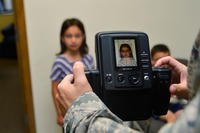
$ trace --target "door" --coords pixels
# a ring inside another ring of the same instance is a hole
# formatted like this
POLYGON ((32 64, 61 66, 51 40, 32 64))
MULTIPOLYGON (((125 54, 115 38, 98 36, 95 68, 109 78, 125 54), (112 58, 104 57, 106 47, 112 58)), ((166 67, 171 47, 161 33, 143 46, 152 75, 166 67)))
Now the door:
POLYGON ((25 20, 24 13, 23 0, 0 0, 0 13, 2 8, 9 9, 9 6, 5 6, 5 2, 13 2, 13 11, 5 10, 6 12, 0 15, 0 26, 1 32, 4 28, 5 31, 0 36, 0 84, 1 88, 0 97, 0 104, 1 108, 0 115, 1 120, 0 125, 0 132, 8 133, 13 132, 18 133, 35 133, 34 113, 33 109, 33 105, 30 76, 29 63, 27 43, 26 34, 25 20), (1 28, 2 24, 6 24, 1 28))

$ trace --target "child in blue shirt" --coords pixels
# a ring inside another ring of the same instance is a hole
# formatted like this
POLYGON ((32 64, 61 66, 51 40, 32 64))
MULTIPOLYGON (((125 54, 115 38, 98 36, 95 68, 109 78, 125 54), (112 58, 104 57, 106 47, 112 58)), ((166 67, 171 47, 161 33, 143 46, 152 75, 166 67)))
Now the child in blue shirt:
POLYGON ((93 69, 94 67, 94 63, 93 58, 92 56, 88 54, 88 47, 86 41, 86 36, 84 27, 83 23, 79 20, 75 18, 70 18, 72 19, 67 19, 63 22, 60 33, 60 43, 61 49, 53 65, 50 78, 51 78, 52 84, 52 95, 54 100, 55 108, 56 106, 57 118, 57 122, 61 127, 63 124, 63 118, 61 114, 61 112, 55 99, 55 97, 57 93, 57 87, 60 82, 67 74, 71 74, 73 65, 76 61, 82 61, 85 67, 85 69, 93 69))

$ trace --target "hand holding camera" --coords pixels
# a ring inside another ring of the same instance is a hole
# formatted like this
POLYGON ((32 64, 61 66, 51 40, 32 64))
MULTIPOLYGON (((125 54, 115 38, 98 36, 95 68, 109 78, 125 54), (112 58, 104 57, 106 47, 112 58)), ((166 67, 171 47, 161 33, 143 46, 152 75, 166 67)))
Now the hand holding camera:
POLYGON ((189 95, 187 86, 187 76, 188 78, 187 68, 186 66, 177 61, 173 58, 169 56, 168 57, 164 57, 157 61, 157 63, 155 65, 156 67, 167 66, 172 70, 172 84, 170 86, 170 90, 171 94, 173 94, 181 98, 183 98, 188 99, 189 95))
POLYGON ((60 106, 63 116, 64 116, 67 111, 75 99, 76 99, 81 95, 86 92, 91 91, 93 90, 88 82, 84 72, 84 67, 82 63, 80 62, 76 62, 73 67, 73 75, 71 74, 66 76, 58 86, 58 95, 56 97, 60 104, 61 104, 61 108, 60 106))
POLYGON ((85 92, 93 90, 99 97, 107 106, 111 111, 123 120, 142 120, 147 119, 154 114, 159 115, 163 115, 167 113, 168 109, 169 102, 170 96, 169 89, 171 78, 171 73, 169 69, 165 68, 153 68, 152 70, 150 59, 149 47, 148 38, 146 34, 141 32, 102 32, 97 34, 95 39, 96 43, 96 48, 97 70, 90 71, 86 72, 87 80, 83 69, 80 64, 74 66, 74 75, 69 75, 62 81, 58 87, 59 89, 59 95, 57 98, 65 109, 66 110, 70 107, 73 101, 79 96, 85 92), (90 84, 90 85, 88 83, 87 78, 90 84))

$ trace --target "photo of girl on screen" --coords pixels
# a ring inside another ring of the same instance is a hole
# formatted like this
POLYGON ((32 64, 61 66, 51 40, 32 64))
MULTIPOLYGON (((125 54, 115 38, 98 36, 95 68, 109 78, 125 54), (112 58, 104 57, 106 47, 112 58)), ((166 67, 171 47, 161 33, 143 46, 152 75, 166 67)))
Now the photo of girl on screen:
POLYGON ((121 44, 117 42, 121 42, 120 41, 120 40, 116 40, 115 43, 115 47, 118 47, 118 50, 120 51, 116 52, 117 67, 126 67, 137 66, 137 60, 136 62, 135 57, 136 55, 134 51, 133 53, 133 47, 135 52, 135 45, 133 44, 134 42, 134 40, 122 40, 121 41, 125 41, 125 42, 129 41, 129 45, 128 43, 121 43, 121 44), (118 52, 118 57, 117 55, 118 52))

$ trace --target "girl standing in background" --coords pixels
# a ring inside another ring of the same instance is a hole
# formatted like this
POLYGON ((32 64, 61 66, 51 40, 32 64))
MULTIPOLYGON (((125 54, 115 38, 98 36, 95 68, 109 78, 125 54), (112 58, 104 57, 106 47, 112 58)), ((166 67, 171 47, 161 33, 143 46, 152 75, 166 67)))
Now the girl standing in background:
POLYGON ((57 122, 61 127, 63 124, 63 118, 60 110, 58 106, 59 106, 55 99, 57 92, 57 87, 60 82, 67 74, 71 74, 73 65, 76 61, 82 61, 85 67, 85 69, 89 70, 90 69, 94 69, 94 62, 92 57, 88 53, 88 47, 86 43, 86 36, 84 27, 83 23, 79 20, 75 18, 70 18, 72 19, 67 19, 63 22, 60 33, 60 42, 61 50, 58 55, 53 65, 50 78, 51 78, 52 84, 52 94, 54 102, 56 108, 57 118, 57 122))

